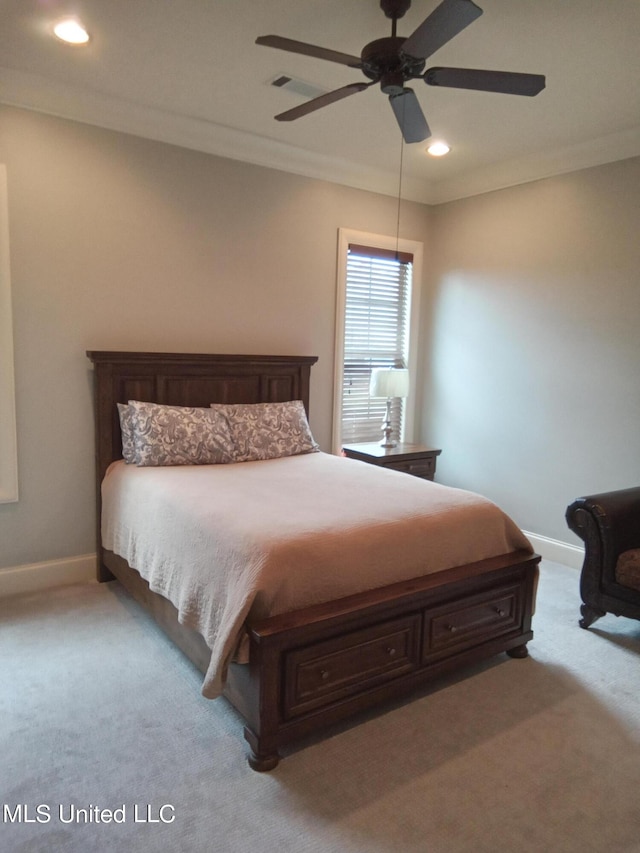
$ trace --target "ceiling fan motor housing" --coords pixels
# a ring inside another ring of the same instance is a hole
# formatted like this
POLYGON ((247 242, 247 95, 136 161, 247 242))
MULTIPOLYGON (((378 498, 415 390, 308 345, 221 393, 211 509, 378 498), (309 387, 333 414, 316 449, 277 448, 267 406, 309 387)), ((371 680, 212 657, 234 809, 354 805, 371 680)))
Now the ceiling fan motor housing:
POLYGON ((382 92, 390 96, 402 94, 404 90, 404 76, 399 72, 390 72, 383 74, 380 83, 382 92))
POLYGON ((406 81, 420 76, 424 70, 425 60, 412 57, 402 53, 401 49, 406 37, 391 36, 372 41, 364 47, 361 54, 362 70, 365 75, 375 82, 381 81, 382 91, 389 95, 402 93, 406 81))

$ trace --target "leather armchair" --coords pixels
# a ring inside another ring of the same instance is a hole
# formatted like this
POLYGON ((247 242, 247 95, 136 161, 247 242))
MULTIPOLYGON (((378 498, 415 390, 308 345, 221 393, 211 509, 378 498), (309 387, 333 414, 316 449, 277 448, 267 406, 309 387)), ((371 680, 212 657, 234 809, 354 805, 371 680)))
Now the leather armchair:
POLYGON ((582 600, 580 626, 586 629, 597 619, 607 613, 640 619, 640 487, 580 497, 567 508, 566 517, 569 528, 585 541, 585 557, 580 580, 580 591, 582 600))

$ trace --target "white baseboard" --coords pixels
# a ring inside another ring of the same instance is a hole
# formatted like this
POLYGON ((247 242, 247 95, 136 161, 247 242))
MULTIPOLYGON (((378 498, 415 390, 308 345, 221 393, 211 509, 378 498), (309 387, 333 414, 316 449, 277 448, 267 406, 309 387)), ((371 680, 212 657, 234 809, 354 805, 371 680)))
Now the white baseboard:
POLYGON ((97 559, 95 554, 80 556, 0 569, 0 598, 21 593, 37 591, 57 586, 87 582, 96 580, 96 565, 97 559))
POLYGON ((581 570, 584 558, 584 547, 567 543, 525 531, 523 531, 531 543, 535 550, 542 558, 581 570))
MULTIPOLYGON (((96 553, 80 556, 15 567, 0 569, 0 598, 22 593, 35 591, 69 584, 96 581, 96 553)), ((524 531, 536 552, 546 559, 579 569, 582 565, 584 557, 584 548, 539 535, 524 531)))

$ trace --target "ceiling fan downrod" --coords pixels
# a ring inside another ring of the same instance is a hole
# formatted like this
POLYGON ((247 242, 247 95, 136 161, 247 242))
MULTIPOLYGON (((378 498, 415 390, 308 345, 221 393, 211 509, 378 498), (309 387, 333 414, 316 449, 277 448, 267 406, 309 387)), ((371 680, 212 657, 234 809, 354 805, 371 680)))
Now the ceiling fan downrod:
POLYGON ((396 37, 396 23, 399 18, 403 17, 411 5, 411 0, 380 0, 380 6, 386 16, 392 20, 392 37, 396 37))

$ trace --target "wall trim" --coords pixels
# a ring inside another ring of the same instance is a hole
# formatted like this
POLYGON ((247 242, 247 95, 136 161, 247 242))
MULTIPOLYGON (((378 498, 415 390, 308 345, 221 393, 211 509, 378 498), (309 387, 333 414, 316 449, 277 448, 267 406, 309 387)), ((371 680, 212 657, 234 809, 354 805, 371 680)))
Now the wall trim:
MULTIPOLYGON (((218 123, 140 104, 57 81, 43 75, 2 67, 2 102, 18 107, 219 156, 317 179, 397 197, 397 172, 302 149, 294 145, 218 123)), ((634 157, 640 155, 640 127, 633 127, 570 145, 559 147, 472 170, 461 175, 435 182, 414 176, 403 181, 403 198, 420 203, 435 205, 634 157)))
POLYGON ((540 535, 525 531, 523 531, 531 543, 535 550, 542 558, 574 568, 581 569, 584 558, 584 547, 567 543, 540 535))
MULTIPOLYGON (((58 586, 96 581, 97 554, 88 554, 79 556, 0 569, 0 598, 27 592, 33 592, 58 586)), ((578 569, 582 567, 584 556, 584 548, 532 533, 523 531, 538 554, 545 559, 578 569)))
POLYGON ((7 190, 7 167, 0 163, 0 503, 18 502, 17 432, 16 424, 13 335, 9 251, 9 224, 7 190))
POLYGON ((96 572, 97 558, 96 554, 89 554, 80 556, 61 559, 0 569, 0 598, 27 592, 33 592, 64 585, 96 581, 96 572))

